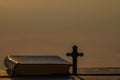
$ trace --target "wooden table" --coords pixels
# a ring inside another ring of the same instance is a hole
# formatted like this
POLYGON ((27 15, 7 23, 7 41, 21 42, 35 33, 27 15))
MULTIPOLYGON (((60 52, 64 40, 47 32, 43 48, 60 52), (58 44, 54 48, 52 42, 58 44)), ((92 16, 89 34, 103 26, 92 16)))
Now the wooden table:
POLYGON ((1 69, 0 72, 0 80, 120 80, 120 76, 119 72, 120 74, 119 70, 120 70, 118 67, 116 71, 116 68, 103 68, 105 69, 99 68, 91 68, 93 69, 89 68, 85 68, 83 69, 78 69, 78 73, 81 75, 75 76, 29 76, 25 77, 27 76, 19 77, 9 77, 8 74, 7 74, 5 69, 1 69), (110 74, 102 74, 102 72, 107 73, 108 73, 110 74), (113 75, 109 73, 109 72, 114 73, 113 75), (97 70, 97 74, 94 73, 96 73, 97 70), (89 73, 89 74, 86 73, 90 72, 89 73), (94 74, 92 74, 93 72, 94 74), (103 70, 105 71, 102 71, 103 70))

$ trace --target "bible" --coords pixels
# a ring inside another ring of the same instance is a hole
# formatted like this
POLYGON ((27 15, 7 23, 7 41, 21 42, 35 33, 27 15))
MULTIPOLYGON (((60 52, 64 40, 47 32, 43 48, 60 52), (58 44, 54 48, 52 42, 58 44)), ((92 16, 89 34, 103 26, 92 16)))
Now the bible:
POLYGON ((4 63, 7 68, 8 74, 12 76, 13 75, 66 75, 70 74, 69 70, 71 65, 72 65, 71 63, 58 56, 26 56, 14 55, 10 55, 6 57, 4 61, 4 63))

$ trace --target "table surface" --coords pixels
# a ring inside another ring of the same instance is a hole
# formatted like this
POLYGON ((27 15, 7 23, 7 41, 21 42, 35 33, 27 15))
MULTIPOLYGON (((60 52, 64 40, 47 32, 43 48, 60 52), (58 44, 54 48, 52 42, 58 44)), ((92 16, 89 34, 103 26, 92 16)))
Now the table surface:
MULTIPOLYGON (((9 77, 5 69, 1 69, 0 72, 0 80, 120 80, 120 74, 117 72, 118 74, 110 75, 112 74, 107 75, 103 75, 99 74, 95 75, 85 75, 71 76, 29 76, 25 77, 27 76, 21 77, 9 77)), ((89 69, 78 69, 79 73, 78 71, 79 74, 83 73, 84 70, 87 70, 88 72, 89 69), (81 72, 79 71, 81 70, 81 72)), ((111 72, 111 70, 115 73, 116 70, 117 71, 116 68, 115 71, 113 69, 110 69, 111 72)), ((90 70, 94 70, 93 71, 91 71, 95 73, 96 69, 95 68, 95 72, 94 69, 90 69, 90 70)), ((102 72, 108 71, 109 72, 109 69, 108 69, 102 72)), ((101 67, 100 69, 97 70, 100 71, 101 67)), ((88 74, 86 73, 84 72, 84 74, 88 74)), ((118 70, 119 72, 119 69, 118 70)))

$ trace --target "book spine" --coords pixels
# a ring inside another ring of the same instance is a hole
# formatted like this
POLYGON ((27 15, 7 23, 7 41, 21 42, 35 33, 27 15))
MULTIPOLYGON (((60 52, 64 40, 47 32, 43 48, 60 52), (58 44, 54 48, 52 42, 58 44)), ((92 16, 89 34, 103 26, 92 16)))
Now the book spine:
POLYGON ((7 56, 4 61, 4 64, 7 68, 9 75, 12 75, 14 73, 14 69, 17 63, 16 61, 11 58, 11 56, 7 56))

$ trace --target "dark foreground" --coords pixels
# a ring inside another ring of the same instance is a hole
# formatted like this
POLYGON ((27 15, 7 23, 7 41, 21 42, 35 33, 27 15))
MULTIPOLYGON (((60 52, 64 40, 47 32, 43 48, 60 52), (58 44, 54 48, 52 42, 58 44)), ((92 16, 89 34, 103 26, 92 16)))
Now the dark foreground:
POLYGON ((29 76, 15 77, 9 77, 5 70, 1 69, 0 72, 0 80, 120 80, 120 68, 80 68, 82 69, 78 69, 78 74, 80 75, 76 76, 71 76, 73 75, 69 76, 62 76, 64 75, 60 76, 61 75, 55 76, 29 76))

